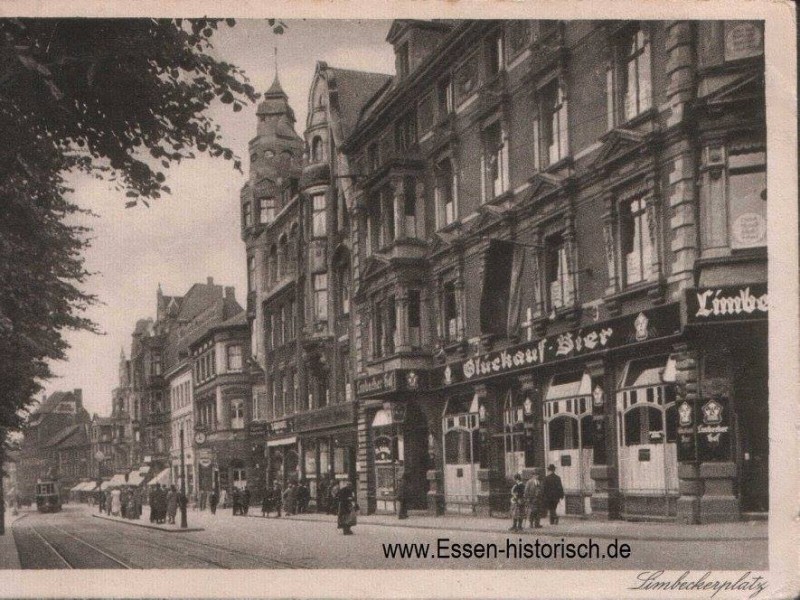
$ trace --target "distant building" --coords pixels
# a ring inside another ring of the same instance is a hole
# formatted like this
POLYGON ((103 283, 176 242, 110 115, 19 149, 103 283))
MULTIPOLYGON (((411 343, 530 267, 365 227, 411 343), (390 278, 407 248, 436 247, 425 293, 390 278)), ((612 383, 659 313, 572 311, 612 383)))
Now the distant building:
POLYGON ((90 449, 87 431, 90 421, 90 416, 83 406, 82 389, 77 389, 67 392, 54 392, 45 398, 33 409, 24 426, 17 467, 18 489, 20 498, 26 502, 33 502, 35 494, 35 486, 37 479, 45 477, 63 477, 61 484, 62 489, 67 490, 71 487, 68 482, 77 480, 84 471, 82 457, 86 462, 86 471, 88 475, 90 449))

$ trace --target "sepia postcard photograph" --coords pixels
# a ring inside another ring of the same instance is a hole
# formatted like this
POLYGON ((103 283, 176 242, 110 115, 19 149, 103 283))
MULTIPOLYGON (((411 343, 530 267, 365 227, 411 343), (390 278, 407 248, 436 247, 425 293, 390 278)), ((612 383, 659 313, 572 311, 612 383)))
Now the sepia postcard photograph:
POLYGON ((429 598, 794 598, 800 593, 800 475, 796 12, 790 2, 483 2, 109 3, 0 4, 0 443, 0 598, 429 598))

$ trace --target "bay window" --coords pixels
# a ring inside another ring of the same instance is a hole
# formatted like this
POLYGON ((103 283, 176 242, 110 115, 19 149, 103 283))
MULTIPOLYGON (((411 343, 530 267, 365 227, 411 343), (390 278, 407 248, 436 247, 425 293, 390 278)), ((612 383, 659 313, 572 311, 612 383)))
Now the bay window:
POLYGON ((312 237, 323 237, 327 235, 326 204, 325 194, 316 194, 312 196, 312 237))
POLYGON ((317 321, 325 321, 328 317, 328 277, 326 273, 322 273, 313 275, 314 297, 314 316, 317 321))
POLYGON ((228 371, 238 371, 242 370, 242 346, 237 344, 227 346, 227 357, 226 355, 227 363, 227 367, 228 371))
POLYGON ((271 222, 275 219, 276 206, 276 202, 275 198, 261 198, 259 201, 259 214, 258 218, 260 224, 266 224, 271 222))

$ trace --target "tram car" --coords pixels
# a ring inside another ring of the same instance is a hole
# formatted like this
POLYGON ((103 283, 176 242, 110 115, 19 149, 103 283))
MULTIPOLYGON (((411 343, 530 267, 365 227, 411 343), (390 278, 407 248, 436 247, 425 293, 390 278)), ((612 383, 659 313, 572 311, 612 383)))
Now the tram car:
POLYGON ((37 510, 42 513, 47 512, 61 512, 62 504, 57 480, 53 479, 45 479, 37 481, 36 488, 36 498, 37 510))

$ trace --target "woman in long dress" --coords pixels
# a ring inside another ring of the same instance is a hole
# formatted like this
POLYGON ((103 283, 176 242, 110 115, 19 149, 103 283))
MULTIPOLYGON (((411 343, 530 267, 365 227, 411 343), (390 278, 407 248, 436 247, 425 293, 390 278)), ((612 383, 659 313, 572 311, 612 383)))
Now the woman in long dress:
POLYGON ((337 493, 336 500, 338 508, 337 517, 337 528, 343 529, 343 535, 353 535, 352 528, 355 524, 357 507, 350 482, 345 480, 341 485, 337 493))
POLYGON ((114 489, 111 493, 111 514, 114 516, 120 516, 121 506, 121 493, 119 489, 114 489))
POLYGON ((177 511, 178 501, 178 495, 175 487, 173 484, 167 494, 166 499, 167 509, 168 523, 174 524, 177 511))

